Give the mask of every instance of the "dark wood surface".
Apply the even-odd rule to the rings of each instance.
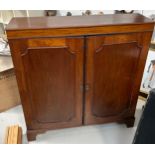
[[[109,122],[115,122],[126,123],[128,127],[134,126],[134,117],[139,90],[145,63],[154,26],[154,22],[140,15],[134,14],[132,15],[113,15],[76,17],[24,18],[17,18],[12,20],[7,28],[7,32],[15,69],[26,122],[27,128],[27,135],[29,140],[34,140],[37,134],[42,133],[50,129],[54,129],[79,126],[89,124],[97,124]]]
[[[134,34],[127,34],[115,35],[101,36],[87,37],[87,50],[86,63],[87,61],[86,68],[86,85],[88,85],[89,89],[86,93],[85,124],[101,123],[105,122],[109,119],[114,117],[118,119],[124,118],[131,117],[129,113],[133,104],[135,104],[132,99],[134,94],[133,92],[135,88],[136,90],[135,84],[140,85],[140,80],[137,84],[136,81],[138,70],[144,69],[144,64],[139,66],[140,59],[144,53],[143,49],[143,42],[147,42],[144,38],[143,34],[139,33]],[[142,71],[140,74],[142,77]]]
[[[35,134],[32,130],[37,130],[41,129],[46,130],[50,128],[54,129],[82,125],[82,118],[83,96],[83,92],[81,89],[83,86],[83,52],[84,40],[81,36],[76,38],[58,38],[20,40],[11,40],[9,41],[11,49],[18,83],[20,92],[27,125],[29,139],[29,137],[35,137],[30,133]]]
[[[148,31],[148,32],[152,31],[153,28],[154,30],[154,24],[152,23],[148,23],[150,24],[141,24],[136,25],[136,24],[130,25],[126,25],[118,26],[120,25],[113,26],[115,25],[110,26],[90,27],[70,28],[66,28],[46,29],[42,30],[42,29],[21,30],[13,30],[7,31],[8,40],[9,39],[17,39],[34,38],[38,38],[53,37],[59,37],[66,36],[70,37],[79,36],[87,36],[94,35],[107,34],[132,33],[140,32],[144,32]]]
[[[121,14],[116,14],[114,15],[103,15],[81,16],[69,16],[61,17],[63,16],[49,17],[33,17],[27,18],[25,17],[13,18],[8,25],[6,29],[7,29],[7,34],[8,38],[19,38],[38,37],[65,36],[86,35],[105,34],[116,33],[135,32],[150,31],[152,30],[154,26],[154,22],[151,20],[141,15],[137,14],[127,14],[119,15]],[[121,29],[120,27],[121,24]]]
[[[64,45],[57,45],[54,48],[54,44],[50,47],[39,47],[39,43],[37,48],[33,48],[29,46],[25,53],[22,53],[22,61],[23,63],[29,91],[29,95],[31,96],[31,100],[33,112],[36,120],[41,123],[53,123],[66,122],[71,121],[77,117],[76,114],[81,115],[81,110],[82,104],[80,99],[79,101],[78,94],[82,100],[82,94],[80,90],[80,82],[82,85],[82,74],[79,74],[79,72],[82,73],[83,62],[82,61],[82,52],[81,48],[83,45],[83,40],[77,39],[63,39]],[[71,47],[67,44],[74,44],[75,42],[75,47]],[[56,42],[56,39],[51,39],[50,41]],[[60,39],[60,44],[62,44],[62,39]],[[79,123],[83,121],[79,118]],[[57,39],[57,44],[59,43],[59,39]]]
[[[136,14],[123,14],[125,15],[119,14],[108,14],[106,15],[101,15],[81,16],[64,16],[44,17],[20,17],[14,18],[9,22],[11,23],[7,26],[7,30],[14,30],[41,29],[63,28],[80,27],[89,27],[100,26],[121,25],[126,24],[124,25],[137,24],[144,24],[153,23],[153,21],[148,18],[143,16],[144,15]]]

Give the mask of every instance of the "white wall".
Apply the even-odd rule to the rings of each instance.
[[[143,15],[148,16],[146,17],[150,17],[151,14],[155,14],[155,10],[143,10]]]
[[[44,16],[44,10],[28,10],[28,13],[30,17],[35,17]]]
[[[44,16],[44,10],[1,10],[0,13],[0,22],[8,23],[12,17],[24,17],[26,16],[31,17]],[[66,12],[71,12],[73,16],[74,15],[82,15],[82,12],[84,12],[87,10],[58,10],[58,14],[56,15],[60,16],[64,16],[68,13]],[[135,10],[135,12],[143,14],[148,17],[150,17],[151,14],[155,14],[155,10]],[[101,11],[105,14],[113,14],[114,12],[114,10],[92,10],[92,14],[97,14]]]
[[[60,15],[64,16],[68,13],[66,12],[71,12],[73,16],[74,15],[82,15],[82,12],[85,12],[87,10],[59,10],[58,13],[58,15]],[[105,13],[103,14],[110,14],[114,13],[114,10],[91,10],[92,14],[97,14],[101,11]]]
[[[44,10],[0,10],[0,22],[2,22],[6,24],[10,22],[8,21],[10,21],[12,17],[35,17],[44,16]],[[57,13],[58,16],[64,16],[68,13],[66,12],[71,12],[73,16],[74,15],[82,15],[82,12],[84,12],[87,10],[58,10]],[[105,13],[103,14],[110,14],[114,13],[114,10],[92,10],[92,14],[97,14],[101,11]]]
[[[26,11],[27,10],[13,10],[15,18],[16,17],[23,17],[27,16]]]

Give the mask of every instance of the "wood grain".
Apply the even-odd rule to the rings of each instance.
[[[17,54],[13,54],[13,60],[15,64],[15,68],[17,77],[18,85],[23,86],[19,88],[23,105],[26,118],[27,126],[29,130],[36,129],[52,128],[64,126],[64,127],[77,126],[82,124],[82,105],[83,93],[81,90],[81,85],[83,85],[83,46],[84,41],[83,38],[76,38],[61,38],[56,40],[51,38],[51,41],[54,40],[52,46],[39,47],[40,45],[39,43],[37,48],[32,47],[32,44],[29,44],[28,40],[15,40],[12,42],[10,42],[12,49]],[[19,59],[17,62],[15,56],[17,56]],[[65,44],[66,45],[62,45],[62,39]],[[55,42],[56,46],[53,46]]]
[[[84,27],[96,27],[104,26],[109,25],[107,26],[114,25],[123,25],[140,24],[144,24],[153,23],[153,21],[148,18],[144,17],[143,15],[137,14],[109,14],[105,15],[101,15],[85,16],[65,16],[45,17],[34,17],[24,18],[26,17],[18,18],[13,18],[10,22],[6,29],[9,30],[24,30],[44,29],[63,28],[70,28],[77,27],[75,28]]]
[[[21,144],[22,142],[22,128],[17,125],[12,125],[14,126],[7,127],[6,130],[5,139],[4,143],[7,144]]]
[[[115,119],[116,120],[126,119],[127,117],[130,118],[129,121],[125,121],[128,127],[132,125],[128,125],[134,122],[134,114],[131,110],[135,109],[137,99],[133,101],[133,97],[136,95],[138,98],[138,94],[141,80],[140,78],[137,82],[137,76],[142,76],[142,72],[138,74],[139,70],[144,70],[144,63],[139,66],[139,63],[142,62],[142,57],[146,59],[146,56],[148,52],[145,48],[144,43],[147,43],[147,48],[149,45],[149,41],[144,38],[145,35],[150,35],[150,33],[143,33],[145,34],[137,33],[132,34],[128,34],[101,36],[95,36],[87,38],[87,49],[88,49],[86,57],[86,83],[90,89],[86,91],[85,120],[85,124],[91,124],[102,123],[110,121]]]
[[[107,34],[119,33],[132,32],[136,32],[151,31],[154,27],[154,22],[151,20],[141,15],[137,14],[126,14],[124,15],[117,14],[113,15],[100,15],[86,16],[82,16],[58,17],[60,16],[54,17],[43,17],[21,18],[13,18],[10,22],[6,29],[7,29],[7,37],[10,38],[25,38],[32,37],[30,38],[39,37],[50,37],[69,36],[86,35]]]

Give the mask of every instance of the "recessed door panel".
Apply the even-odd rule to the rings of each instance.
[[[23,57],[24,67],[26,71],[27,79],[31,96],[31,100],[34,111],[35,117],[39,122],[46,123],[63,122],[71,120],[75,115],[75,98],[76,100],[75,92],[76,94],[75,85],[76,81],[75,74],[75,55],[69,51],[65,48],[49,48],[45,49],[28,49],[28,53]]]

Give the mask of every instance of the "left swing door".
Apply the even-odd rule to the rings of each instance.
[[[28,130],[49,129],[63,128],[66,127],[78,126],[82,124],[82,104],[83,92],[81,89],[83,86],[83,65],[84,39],[81,37],[75,37],[69,38],[62,37],[58,38],[36,38],[13,40],[9,40],[10,45],[16,72],[17,80],[24,111],[27,127]]]

